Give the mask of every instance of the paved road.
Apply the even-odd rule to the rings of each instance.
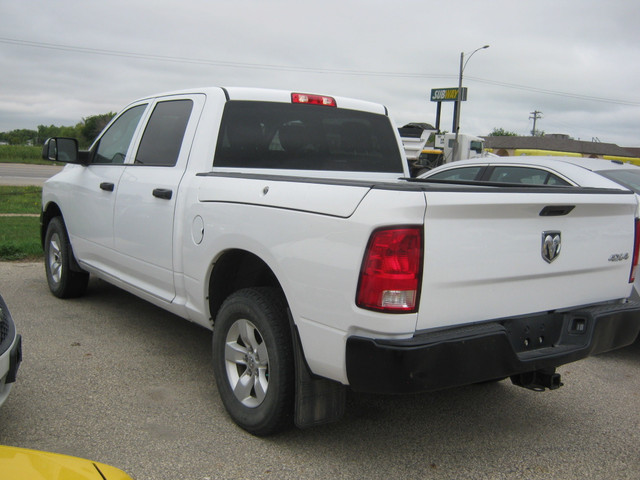
[[[32,185],[41,186],[45,180],[61,170],[64,167],[51,165],[38,165],[22,164],[0,163],[0,185],[16,185],[25,186]]]
[[[218,398],[210,366],[210,333],[102,282],[92,280],[87,297],[67,302],[49,295],[41,265],[28,263],[0,263],[0,289],[24,337],[24,359],[17,382],[0,413],[0,443],[53,451],[90,458],[119,466],[139,480],[272,479],[386,479],[395,478],[446,479],[640,479],[640,344],[561,368],[565,387],[553,392],[535,393],[511,385],[508,381],[467,387],[425,395],[395,397],[349,394],[346,417],[339,423],[302,431],[296,430],[267,439],[254,438],[237,428],[227,417]]]

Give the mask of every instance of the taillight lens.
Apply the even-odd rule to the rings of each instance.
[[[409,313],[417,311],[419,291],[422,271],[422,227],[402,227],[400,228],[387,228],[375,231],[371,236],[363,260],[357,293],[356,303],[359,307],[369,309],[387,312]]]
[[[307,104],[328,106],[335,107],[337,106],[335,99],[332,97],[319,95],[298,93],[292,93],[291,95],[292,103]]]
[[[632,265],[629,279],[629,283],[634,283],[638,266],[640,245],[640,219],[636,218],[635,220],[634,237],[634,245]]]

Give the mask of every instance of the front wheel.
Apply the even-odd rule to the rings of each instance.
[[[80,272],[71,270],[72,258],[73,254],[64,223],[60,217],[55,217],[50,222],[47,228],[44,247],[45,253],[45,268],[48,284],[51,292],[56,296],[60,298],[69,298],[81,296],[85,292],[89,278],[89,273],[81,271]]]
[[[292,339],[284,301],[277,290],[269,288],[251,288],[235,292],[222,305],[215,321],[213,337],[213,363],[217,386],[223,403],[231,418],[242,428],[255,435],[262,436],[272,434],[290,427],[293,421],[294,397],[294,372]]]

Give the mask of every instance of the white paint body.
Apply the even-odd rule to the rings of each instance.
[[[149,104],[123,165],[69,165],[46,183],[43,192],[43,207],[53,201],[61,208],[77,261],[87,271],[195,323],[211,328],[208,293],[210,274],[218,258],[231,248],[250,252],[268,265],[282,287],[299,333],[306,361],[314,373],[348,385],[345,366],[346,339],[353,334],[373,338],[410,338],[418,331],[462,325],[498,318],[628,298],[631,288],[628,282],[631,260],[612,263],[607,260],[613,254],[632,252],[636,198],[632,195],[605,193],[593,194],[508,192],[499,190],[444,189],[424,184],[409,184],[395,174],[274,170],[266,172],[216,168],[212,163],[226,96],[222,89],[210,88],[153,97],[136,102]],[[370,235],[376,228],[393,225],[424,225],[424,266],[419,313],[385,314],[357,308],[355,299],[362,260]],[[176,167],[133,166],[131,158],[139,143],[145,121],[158,99],[191,98],[194,104]],[[541,258],[541,233],[550,230],[562,230],[563,252],[551,265]],[[290,102],[290,92],[228,88],[230,98]],[[339,107],[386,114],[383,106],[337,97]],[[538,212],[547,205],[576,205],[572,215],[542,218]],[[174,192],[170,201],[151,196],[153,188],[169,188]],[[202,176],[206,172],[249,173],[256,175]],[[98,185],[104,181],[115,183],[114,192],[104,192]],[[292,181],[291,176],[306,176],[305,182]]]

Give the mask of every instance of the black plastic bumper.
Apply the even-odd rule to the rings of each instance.
[[[0,354],[5,354],[10,348],[9,355],[9,370],[6,376],[5,383],[10,383],[15,382],[18,369],[22,360],[22,339],[20,335],[16,334],[14,323],[8,308],[2,296],[0,294]]]
[[[378,340],[354,336],[347,339],[346,354],[347,375],[351,388],[358,391],[377,393],[408,393],[429,391],[475,383],[543,369],[554,368],[589,356],[629,345],[637,338],[640,331],[640,301],[579,309],[571,312],[542,314],[501,320],[420,334],[405,340]]]
[[[15,343],[10,353],[10,366],[9,371],[6,378],[6,383],[12,383],[16,381],[18,369],[22,360],[22,339],[21,335],[17,335]]]

